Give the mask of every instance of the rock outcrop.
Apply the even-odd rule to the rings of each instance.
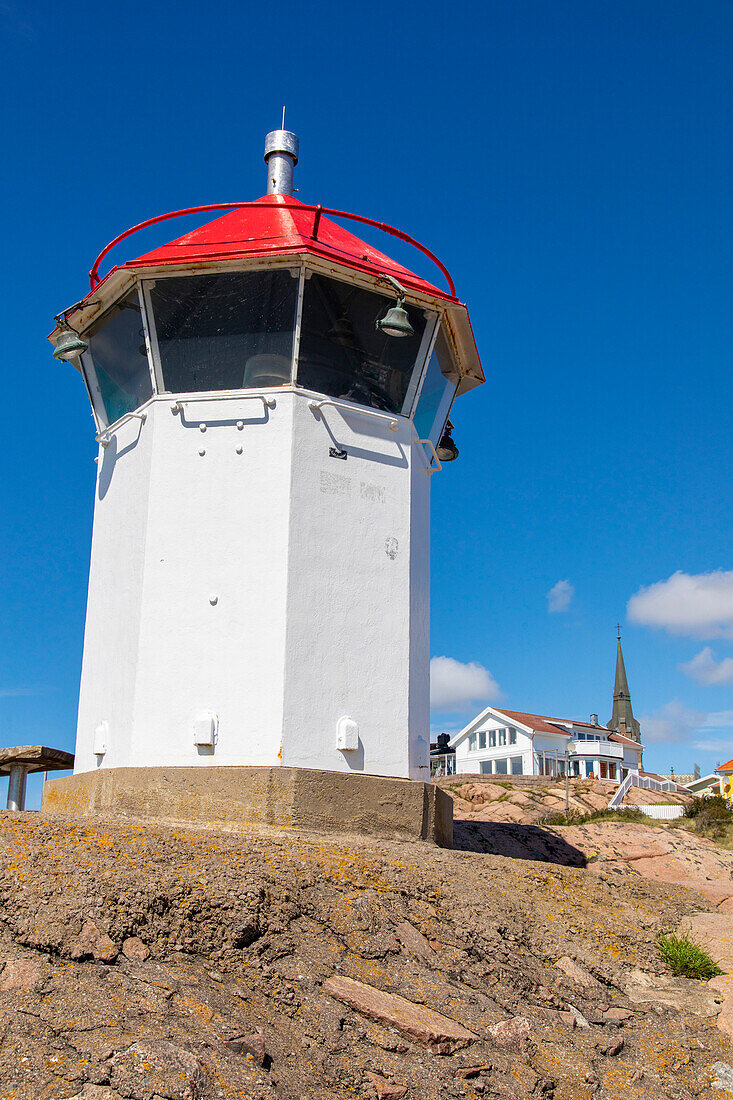
[[[531,825],[536,824],[543,825],[548,816],[565,812],[565,781],[543,777],[520,777],[483,779],[476,777],[455,775],[437,780],[440,786],[451,794],[454,804],[454,819],[469,822],[489,821]],[[569,804],[571,814],[580,815],[605,810],[617,788],[617,784],[591,779],[574,779],[570,779]],[[629,806],[669,803],[684,805],[691,801],[691,795],[680,790],[673,792],[659,792],[631,787],[623,804]]]
[[[712,1065],[729,1065],[730,1040],[714,1022],[726,992],[665,974],[656,950],[656,935],[706,907],[705,900],[673,884],[649,883],[624,865],[609,871],[387,842],[254,831],[234,834],[166,828],[156,825],[0,814],[0,1097],[9,1100],[265,1100],[344,1100],[352,1096],[420,1100],[488,1096],[501,1100],[574,1100],[588,1096],[686,1100],[711,1094]]]

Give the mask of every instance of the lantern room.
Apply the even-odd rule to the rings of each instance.
[[[448,419],[454,399],[484,381],[468,316],[443,265],[424,247],[402,232],[368,218],[301,203],[291,194],[298,139],[287,131],[274,131],[266,138],[267,194],[255,201],[207,206],[153,218],[114,239],[93,265],[90,294],[55,318],[54,355],[80,370],[90,397],[100,449],[77,746],[77,770],[163,763],[287,764],[420,778],[428,777],[429,477],[457,455]],[[210,211],[220,215],[200,228],[99,275],[107,254],[138,230],[177,216]],[[445,291],[417,276],[338,223],[360,221],[411,244],[437,264],[448,285]]]

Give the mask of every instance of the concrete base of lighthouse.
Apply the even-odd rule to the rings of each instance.
[[[89,815],[102,814],[170,823],[233,828],[244,825],[261,825],[279,829],[356,833],[406,841],[425,841],[452,848],[452,800],[447,793],[429,783],[377,776],[295,768],[222,766],[218,767],[154,767],[108,768],[51,780],[44,785],[42,812]]]

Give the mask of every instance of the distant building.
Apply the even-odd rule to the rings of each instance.
[[[690,776],[686,775],[677,775],[672,777],[678,785],[690,792],[692,794],[701,797],[713,795],[718,795],[722,793],[721,782],[722,777],[714,773],[705,776],[695,775]]]
[[[431,742],[430,749],[430,755],[431,777],[438,778],[455,774],[455,751],[450,745],[450,735],[442,731],[438,736],[436,742]]]
[[[449,742],[456,755],[456,774],[479,773],[489,775],[564,775],[567,760],[570,775],[621,782],[629,772],[641,770],[643,747],[640,743],[599,725],[596,714],[587,722],[487,707]]]
[[[640,723],[634,717],[619,636],[618,640],[612,716],[607,727],[600,725],[596,714],[591,715],[588,722],[487,707],[450,741],[450,748],[455,751],[455,770],[457,774],[476,773],[498,775],[563,775],[567,765],[570,775],[620,782],[631,772],[643,772]]]
[[[608,729],[641,744],[641,733],[639,723],[634,717],[622,650],[620,636],[617,643],[617,653],[612,715],[607,725]]]
[[[733,759],[716,767],[715,774],[720,777],[720,794],[730,801],[733,800]]]
[[[675,782],[679,786],[687,787],[701,779],[701,770],[699,764],[694,764],[693,769],[693,773],[683,773],[675,772],[674,768],[671,768],[669,773],[664,777]]]

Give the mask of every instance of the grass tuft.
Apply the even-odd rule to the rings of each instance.
[[[607,809],[581,814],[572,811],[567,820],[563,811],[554,811],[546,814],[541,818],[539,823],[543,825],[580,825],[592,822],[604,821],[627,822],[642,822],[648,824],[655,824],[652,820],[641,811],[633,808],[626,808],[618,810],[611,810]]]
[[[733,811],[727,800],[719,795],[700,797],[694,797],[685,809],[684,816],[690,819],[701,818],[708,820],[718,820],[728,824],[733,823]]]
[[[725,845],[730,847],[730,836],[733,823],[733,811],[727,800],[718,795],[694,798],[684,811],[685,824],[693,831],[709,839],[720,842],[729,842]]]
[[[659,935],[657,943],[660,957],[675,974],[689,978],[706,981],[715,976],[724,973],[707,952],[698,944],[683,935]]]

